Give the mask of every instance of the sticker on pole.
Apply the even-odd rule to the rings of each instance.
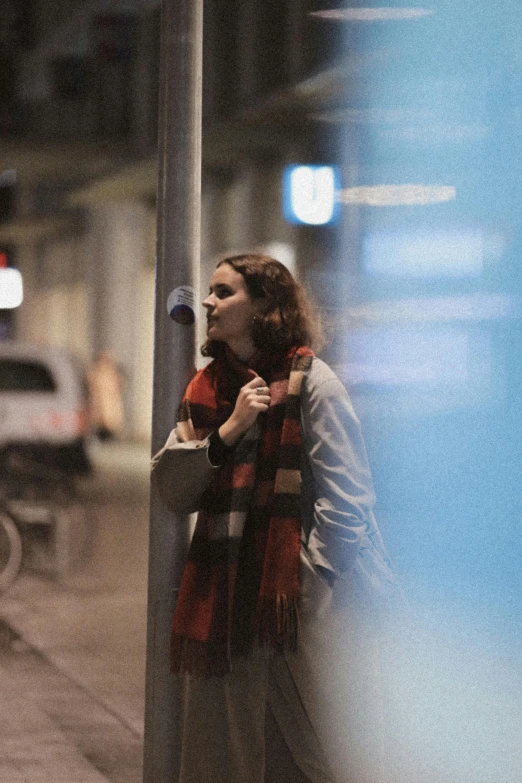
[[[189,286],[179,286],[172,291],[169,296],[167,302],[167,310],[170,317],[176,322],[183,325],[190,325],[194,323],[195,319],[194,309],[195,299],[194,289]]]

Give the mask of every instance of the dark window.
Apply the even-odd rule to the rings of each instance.
[[[204,104],[205,119],[230,116],[237,107],[240,76],[238,71],[239,65],[239,48],[241,44],[239,33],[240,8],[236,0],[216,0],[204,18],[205,26],[204,34],[205,46],[205,54],[203,68],[203,83],[205,91]]]
[[[51,393],[56,391],[56,384],[51,374],[45,366],[37,362],[12,359],[0,359],[0,391],[9,392],[15,391],[28,392],[38,392]]]
[[[76,56],[67,56],[58,58],[51,61],[55,94],[58,99],[66,101],[82,100],[88,97],[93,73],[93,63],[89,60],[85,58]]]
[[[358,29],[357,25],[352,26],[310,15],[316,12],[339,9],[341,5],[337,0],[324,0],[320,3],[315,0],[305,0],[304,5],[306,9],[303,18],[302,41],[302,76],[306,77],[332,65],[336,58],[353,46],[352,33]]]
[[[16,26],[18,41],[21,47],[28,49],[33,48],[36,44],[36,9],[34,0],[19,0],[14,3],[17,10],[17,15]]]
[[[95,46],[94,78],[97,109],[97,138],[108,139],[128,136],[131,130],[132,114],[132,83],[136,45],[136,33],[137,29],[136,18],[129,14],[102,14],[95,17],[92,28]]]
[[[18,107],[16,91],[16,70],[15,59],[11,56],[9,52],[2,51],[2,45],[0,41],[0,136],[8,136],[17,130],[17,116]]]
[[[15,204],[15,189],[11,186],[0,186],[0,223],[10,220],[13,216]],[[2,173],[0,169],[0,175]]]
[[[256,6],[256,94],[261,95],[266,95],[284,85],[288,77],[288,66],[289,54],[287,50],[288,32],[288,2],[280,0],[266,0]]]

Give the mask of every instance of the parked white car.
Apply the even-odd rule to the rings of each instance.
[[[0,449],[14,448],[28,452],[31,457],[44,461],[51,466],[78,473],[89,472],[90,466],[86,448],[86,440],[88,433],[88,394],[83,371],[75,357],[63,349],[26,344],[10,341],[0,341]]]

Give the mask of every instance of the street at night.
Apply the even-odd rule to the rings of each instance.
[[[28,781],[75,783],[137,783],[141,780],[144,688],[148,510],[148,454],[145,446],[112,444],[94,447],[95,476],[85,481],[81,490],[86,500],[86,530],[75,531],[82,540],[76,542],[81,559],[66,577],[56,581],[50,574],[25,569],[1,601],[2,649],[0,656],[1,725],[0,780],[4,783]]]

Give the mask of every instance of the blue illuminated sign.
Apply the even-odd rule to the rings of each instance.
[[[283,172],[282,189],[282,195],[283,215],[288,222],[295,224],[320,226],[333,223],[337,218],[340,206],[336,196],[339,186],[339,173],[337,167],[329,165],[293,165],[285,168]]]

